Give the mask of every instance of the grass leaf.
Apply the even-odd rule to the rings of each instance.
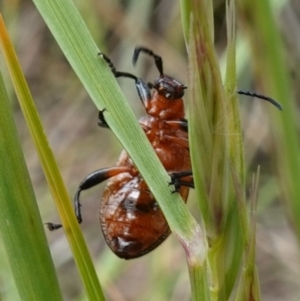
[[[67,232],[67,236],[76,261],[81,272],[82,278],[88,294],[92,300],[105,300],[89,255],[76,219],[73,210],[68,194],[64,185],[53,155],[46,138],[37,112],[31,95],[14,50],[4,25],[2,17],[0,20],[0,42],[1,50],[10,73],[15,90],[24,115],[30,131],[43,167],[46,178],[55,201],[56,201],[61,216],[62,222]]]
[[[4,84],[1,73],[0,74],[0,99],[1,103],[0,118],[0,171],[0,230],[3,243],[14,279],[21,300],[63,300],[56,276],[54,267],[48,247],[41,219],[31,183],[22,152],[13,118],[11,105]],[[0,25],[0,45],[2,45],[2,39],[3,29]]]

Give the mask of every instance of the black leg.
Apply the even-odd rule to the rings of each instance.
[[[110,178],[124,172],[128,172],[130,171],[128,167],[112,167],[108,168],[105,168],[97,170],[88,175],[80,184],[75,194],[74,198],[74,202],[75,214],[79,223],[81,223],[82,219],[80,207],[81,207],[80,200],[80,195],[81,191],[86,190],[97,185]]]
[[[88,175],[80,184],[75,194],[74,199],[74,208],[76,217],[78,221],[78,224],[82,222],[80,198],[81,191],[86,190],[97,185],[110,178],[124,172],[130,172],[130,169],[127,167],[120,167],[116,166],[118,167],[105,168],[97,170]],[[61,228],[63,226],[60,224],[46,223],[47,227],[51,231]]]
[[[181,186],[190,187],[190,188],[194,188],[194,184],[192,176],[192,170],[186,170],[188,171],[176,172],[170,173],[171,181],[168,186],[173,185],[174,185],[174,189],[172,192],[172,193],[179,192]],[[182,180],[182,178],[186,178],[184,177],[189,177],[189,179]]]
[[[148,108],[149,102],[151,99],[151,88],[144,82],[141,79],[130,73],[117,71],[110,59],[104,54],[103,53],[99,53],[99,54],[106,62],[110,68],[115,77],[125,77],[133,79],[135,82],[136,87],[139,97],[143,104],[146,109]]]
[[[104,116],[104,112],[106,111],[105,107],[104,109],[99,111],[98,118],[98,126],[105,128],[109,128],[109,127],[106,121]]]
[[[98,53],[98,55],[102,57],[106,62],[110,68],[115,77],[127,77],[132,79],[136,81],[139,79],[134,75],[130,73],[117,71],[110,59],[103,53]]]
[[[49,231],[53,231],[58,229],[62,227],[62,225],[60,224],[49,223],[45,223],[45,224],[47,227]]]
[[[175,121],[169,120],[168,120],[165,122],[169,125],[179,126],[180,129],[185,132],[188,132],[188,122],[187,120],[183,118],[184,119],[178,120],[173,120]]]
[[[150,103],[152,96],[151,89],[149,86],[149,84],[147,84],[140,79],[138,79],[135,84],[136,84],[136,88],[140,99],[142,103],[146,110],[149,108]]]
[[[133,60],[133,65],[135,65],[138,59],[140,52],[143,52],[153,57],[155,62],[155,64],[160,74],[160,76],[163,76],[163,65],[162,58],[154,53],[154,52],[149,49],[142,47],[136,47],[134,51],[133,57],[132,62]]]

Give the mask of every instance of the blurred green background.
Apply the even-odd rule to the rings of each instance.
[[[8,27],[52,148],[69,191],[72,196],[80,181],[93,170],[114,165],[122,148],[111,131],[97,127],[97,110],[84,90],[31,1],[0,0],[0,10]],[[275,124],[269,111],[276,110],[262,101],[240,98],[246,160],[248,168],[246,176],[249,188],[253,173],[261,165],[261,178],[257,220],[257,262],[261,285],[262,299],[267,301],[300,300],[300,273],[299,248],[280,189],[275,180],[276,176],[274,142],[270,129]],[[130,62],[135,45],[142,45],[152,49],[163,57],[166,72],[183,83],[187,83],[187,55],[182,33],[179,2],[169,0],[151,1],[128,0],[124,1],[87,0],[76,2],[77,6],[101,50],[111,58],[118,70],[134,73],[148,81],[152,81],[158,74],[151,60],[142,56],[135,69]],[[190,286],[184,253],[176,239],[171,236],[164,244],[148,255],[136,260],[126,261],[116,258],[105,244],[98,220],[98,208],[105,183],[82,194],[82,210],[83,218],[82,229],[108,299],[113,301],[134,300],[190,300]],[[292,94],[296,100],[300,94],[300,2],[296,0],[272,0],[272,5],[280,34],[284,43],[285,59],[293,89]],[[14,95],[10,90],[15,112],[15,119],[43,220],[57,222],[58,217],[27,128]],[[84,300],[82,286],[63,230],[54,232],[46,232],[65,300]],[[267,88],[255,75],[255,58],[251,57],[251,49],[248,44],[246,28],[251,31],[251,24],[247,24],[247,11],[237,11],[238,35],[238,48],[237,65],[239,77],[238,88],[246,90],[253,90],[270,96]],[[215,45],[222,67],[226,48],[225,0],[215,0],[214,4],[215,20]],[[0,242],[0,300],[18,300],[4,252]],[[137,117],[145,114],[131,80],[119,79],[120,84]],[[192,191],[188,205],[191,210],[196,206]],[[7,75],[7,86],[10,82]]]

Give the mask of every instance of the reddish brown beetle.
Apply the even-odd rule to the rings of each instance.
[[[142,177],[127,153],[123,150],[115,167],[99,169],[90,174],[81,182],[74,198],[75,211],[79,224],[82,221],[79,198],[82,190],[86,190],[107,180],[107,185],[103,194],[100,209],[100,223],[106,242],[113,252],[121,258],[130,259],[139,257],[153,250],[169,236],[170,230],[166,220],[161,210]],[[154,58],[160,76],[152,83],[147,84],[131,73],[117,71],[108,57],[103,54],[100,54],[107,63],[116,77],[127,77],[134,80],[140,100],[145,108],[147,115],[138,120],[166,170],[170,175],[176,191],[180,193],[184,201],[187,201],[189,189],[194,187],[189,152],[188,133],[188,124],[184,116],[184,104],[182,99],[186,87],[174,78],[164,74],[162,58],[146,48],[139,47],[134,50],[133,63],[135,64],[141,52],[145,53]],[[271,98],[251,92],[240,91],[236,93],[257,97],[269,101],[280,109],[280,105]],[[99,112],[99,126],[108,127],[104,117],[105,109]],[[53,230],[61,227],[61,225],[48,223],[48,229]]]
[[[79,187],[76,198],[78,201],[80,191],[103,181],[109,179],[103,194],[100,210],[100,221],[103,233],[107,243],[114,253],[121,258],[130,259],[144,255],[158,246],[170,233],[169,227],[161,210],[140,174],[126,152],[123,150],[115,167],[98,170],[86,178]],[[182,97],[186,87],[175,79],[164,74],[163,69],[162,59],[146,48],[136,48],[133,59],[135,63],[141,51],[153,57],[160,74],[153,84],[146,84],[140,79],[131,74],[116,71],[111,62],[106,56],[101,55],[107,62],[116,77],[128,77],[134,79],[138,93],[148,115],[142,117],[139,121],[154,149],[167,171],[171,173],[186,171],[191,169],[188,144],[187,123],[184,117],[184,107]],[[188,194],[188,188],[183,186],[177,189],[186,202]],[[100,112],[100,124],[106,125],[102,112]]]
[[[117,256],[126,259],[136,258],[149,252],[163,242],[170,233],[168,224],[160,208],[131,159],[126,152],[122,151],[118,161],[114,167],[100,169],[87,176],[80,184],[74,198],[75,210],[78,221],[82,221],[79,198],[81,191],[88,189],[108,179],[108,182],[102,197],[100,212],[100,223],[107,244]],[[189,187],[193,187],[193,181],[191,175],[191,165],[190,161],[187,128],[187,122],[184,118],[184,110],[183,97],[186,87],[174,78],[164,74],[162,59],[150,50],[140,47],[135,49],[132,61],[136,62],[140,53],[144,52],[154,58],[156,66],[160,74],[153,84],[147,84],[133,74],[116,71],[109,58],[102,54],[101,55],[108,64],[116,77],[128,77],[135,81],[138,94],[148,115],[142,117],[139,121],[160,160],[165,168],[175,180],[175,191],[179,192],[184,200],[187,200]],[[99,126],[108,127],[105,121],[104,110],[99,112]],[[52,230],[61,226],[48,223],[48,227]]]

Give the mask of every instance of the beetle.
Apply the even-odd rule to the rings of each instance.
[[[100,183],[105,180],[109,179],[103,194],[100,210],[100,223],[106,242],[116,255],[125,259],[132,259],[143,255],[153,250],[167,238],[170,233],[168,224],[161,210],[141,175],[126,152],[122,151],[116,166],[106,169],[101,169],[88,176],[79,186],[75,202],[79,205],[79,195],[81,191],[88,188],[92,185]],[[160,76],[151,84],[147,84],[140,79],[131,74],[117,71],[111,62],[106,56],[102,55],[116,77],[128,77],[134,80],[141,101],[146,111],[147,115],[138,120],[166,170],[170,173],[176,173],[191,170],[187,129],[187,122],[184,118],[184,110],[183,97],[186,86],[163,72],[163,63],[161,57],[155,54],[151,50],[139,47],[135,49],[133,61],[136,62],[140,53],[143,52],[153,57]],[[185,202],[188,196],[188,187],[182,186],[177,189]],[[100,124],[106,126],[102,111],[99,115]],[[191,180],[190,187],[193,184]]]
[[[82,191],[108,180],[107,185],[104,190],[100,207],[100,222],[102,231],[107,244],[118,257],[126,259],[131,259],[139,257],[153,250],[165,240],[170,234],[170,228],[159,206],[127,152],[123,150],[115,166],[97,170],[88,175],[80,184],[75,194],[74,201],[75,211],[78,222],[82,222],[80,207],[80,195]],[[163,70],[163,59],[147,48],[139,47],[134,50],[133,60],[135,64],[141,52],[152,57],[159,72],[157,79],[152,83],[146,83],[141,79],[130,73],[117,71],[108,57],[101,53],[102,58],[106,61],[115,77],[126,77],[134,80],[138,94],[147,114],[138,121],[145,132],[156,153],[166,170],[171,175],[175,185],[175,191],[179,192],[185,202],[187,200],[189,188],[194,187],[191,175],[191,166],[189,150],[187,121],[184,117],[184,104],[182,98],[187,87],[174,78],[165,74]],[[108,127],[104,117],[105,109],[99,112],[98,124],[102,127]],[[62,226],[48,223],[48,227],[51,231]]]
[[[104,190],[100,207],[100,224],[106,242],[112,251],[119,257],[125,259],[132,259],[147,254],[161,244],[170,235],[170,228],[159,206],[129,155],[123,149],[115,166],[97,170],[88,175],[80,184],[75,194],[74,201],[75,212],[78,222],[82,222],[80,198],[81,192],[108,180],[107,184]],[[100,54],[110,68],[115,77],[126,77],[134,80],[138,94],[147,114],[141,118],[139,122],[163,165],[171,177],[171,183],[175,188],[174,192],[179,192],[185,203],[188,196],[189,188],[194,188],[189,150],[188,131],[188,123],[184,116],[184,107],[183,96],[187,87],[174,78],[164,73],[162,58],[149,49],[142,47],[136,47],[133,56],[133,64],[137,62],[140,53],[145,53],[154,59],[159,75],[153,83],[146,83],[141,79],[130,73],[117,71],[109,58],[101,52]],[[271,98],[256,93],[238,90],[237,93],[263,99],[270,102],[281,109],[280,105]],[[99,126],[108,128],[104,115],[105,109],[99,112],[98,121]],[[58,229],[62,226],[58,224],[47,223],[50,230]]]

